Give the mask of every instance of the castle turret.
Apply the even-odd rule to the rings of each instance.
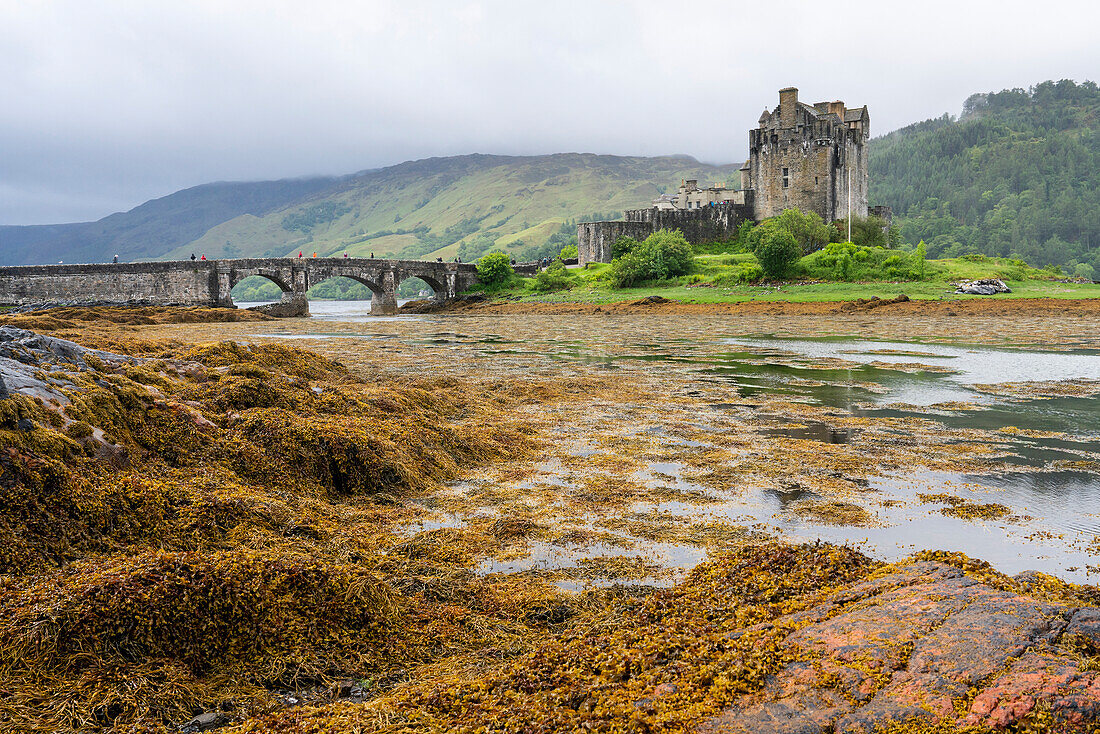
[[[783,129],[790,129],[795,127],[796,123],[796,116],[798,104],[798,89],[794,87],[789,87],[779,91],[780,99],[779,114],[780,120],[780,124]]]
[[[748,171],[743,173],[743,187],[753,189],[757,220],[779,215],[784,209],[794,208],[818,213],[826,222],[847,216],[851,190],[851,210],[854,215],[866,216],[868,203],[867,188],[868,174],[865,144],[869,135],[869,116],[865,107],[854,110],[848,109],[843,101],[821,102],[811,105],[799,102],[797,88],[789,87],[779,91],[779,107],[760,116],[758,128],[750,130]]]

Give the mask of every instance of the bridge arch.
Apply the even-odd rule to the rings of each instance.
[[[433,292],[433,298],[438,300],[444,297],[446,293],[446,285],[433,275],[428,273],[412,272],[402,272],[395,275],[395,286],[400,290],[402,285],[411,279],[419,280],[426,284]]]
[[[383,285],[361,274],[356,273],[338,272],[324,273],[323,276],[316,279],[311,279],[310,284],[311,289],[316,287],[323,283],[339,278],[347,279],[358,283],[369,289],[372,295],[384,293],[384,289]]]
[[[234,270],[230,279],[230,290],[248,277],[260,277],[269,280],[279,287],[282,292],[292,292],[293,288],[279,273],[261,269],[253,270]]]
[[[232,285],[229,290],[229,294],[234,304],[241,302],[268,302],[279,301],[287,297],[290,292],[283,286],[287,284],[257,274],[253,274],[231,279]]]

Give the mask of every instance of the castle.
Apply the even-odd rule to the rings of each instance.
[[[696,180],[683,181],[676,195],[660,196],[649,208],[625,211],[623,221],[584,223],[578,226],[579,262],[611,262],[611,246],[620,235],[642,239],[658,229],[680,229],[691,244],[731,237],[741,223],[774,217],[790,207],[819,214],[826,223],[847,217],[849,209],[853,215],[864,217],[868,215],[868,164],[866,146],[870,132],[868,107],[849,109],[840,101],[807,104],[799,101],[796,87],[779,90],[779,104],[773,111],[764,110],[758,121],[758,127],[749,131],[749,158],[740,169],[740,189],[717,185],[700,189]]]

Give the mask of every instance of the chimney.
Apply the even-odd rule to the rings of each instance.
[[[829,104],[828,112],[832,114],[837,114],[843,121],[845,113],[845,104],[841,101],[834,101]]]
[[[780,129],[791,129],[795,128],[797,118],[796,114],[798,98],[798,92],[797,88],[791,87],[780,89]]]

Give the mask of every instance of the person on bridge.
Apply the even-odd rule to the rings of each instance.
[[[344,259],[348,259],[348,253],[345,251],[344,250],[343,257]]]
[[[116,254],[113,259],[113,263],[117,264],[119,260],[119,256]]]
[[[318,254],[315,250],[312,255],[313,258],[317,258],[318,256]]]
[[[201,258],[199,259],[202,261],[206,261],[207,259],[205,255],[206,254],[202,254]]]
[[[193,263],[196,259],[196,257],[195,253],[192,253],[190,257],[190,259]]]
[[[298,257],[300,260],[303,256],[303,252],[301,251],[300,251]]]
[[[371,259],[373,259],[375,258],[375,254],[372,252],[370,256]]]

